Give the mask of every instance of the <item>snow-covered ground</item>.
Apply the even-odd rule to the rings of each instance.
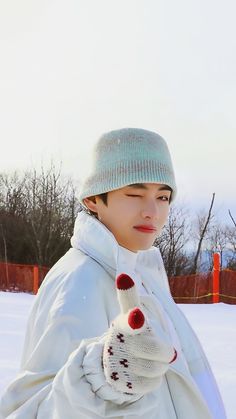
[[[185,314],[198,336],[204,348],[218,383],[226,408],[228,419],[236,419],[236,412],[236,330],[236,305],[229,305],[221,303],[212,305],[208,304],[196,305],[178,305]],[[21,293],[8,293],[0,292],[0,395],[4,388],[13,378],[16,374],[19,365],[28,315],[35,296]]]

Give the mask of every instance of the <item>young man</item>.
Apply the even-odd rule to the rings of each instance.
[[[140,129],[127,128],[105,133],[96,144],[91,172],[81,190],[80,199],[85,209],[78,214],[71,243],[72,247],[49,272],[38,293],[29,319],[20,372],[3,396],[0,407],[0,417],[15,419],[84,419],[107,418],[126,419],[130,418],[155,419],[225,419],[225,411],[213,375],[200,344],[188,322],[171,297],[167,278],[159,251],[152,245],[167,220],[170,202],[176,197],[176,187],[170,154],[165,141],[156,133]]]

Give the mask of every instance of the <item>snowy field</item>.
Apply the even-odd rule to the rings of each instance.
[[[236,419],[236,361],[235,357],[236,351],[236,305],[229,305],[221,303],[213,305],[208,304],[202,305],[178,305],[185,314],[198,336],[204,348],[214,373],[220,389],[226,408],[228,419]],[[0,395],[3,390],[16,374],[19,365],[27,319],[34,296],[26,294],[8,293],[0,292]]]

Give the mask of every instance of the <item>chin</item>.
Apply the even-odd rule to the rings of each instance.
[[[141,251],[147,250],[151,248],[153,244],[153,243],[149,244],[148,244],[140,246],[137,250],[138,252],[138,250]]]

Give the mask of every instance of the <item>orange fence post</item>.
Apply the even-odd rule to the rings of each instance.
[[[33,269],[33,293],[36,294],[37,294],[39,286],[39,270],[38,266],[34,266]]]
[[[213,256],[213,295],[212,302],[215,303],[219,303],[219,288],[220,270],[220,254],[218,253],[214,253]]]

